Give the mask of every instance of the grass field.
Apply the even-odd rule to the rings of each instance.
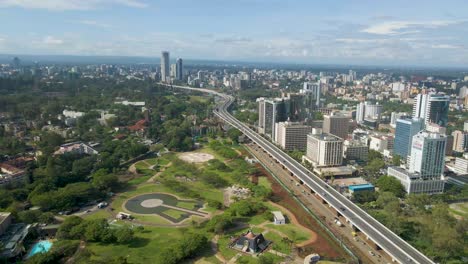
[[[456,203],[450,204],[449,209],[450,212],[455,216],[466,218],[468,217],[468,202],[464,202],[466,203]]]
[[[114,244],[111,246],[98,243],[88,243],[86,247],[94,253],[93,259],[124,257],[127,257],[128,263],[152,263],[158,256],[161,251],[157,249],[168,247],[183,237],[187,230],[182,229],[151,227],[145,227],[145,231],[136,233],[136,239],[129,244]]]
[[[196,203],[192,202],[184,201],[177,203],[177,207],[180,207],[185,209],[192,210],[195,208]]]
[[[163,212],[166,215],[175,219],[178,219],[186,215],[187,213],[177,210],[173,209],[169,209]]]
[[[259,177],[258,180],[258,184],[265,187],[269,189],[271,189],[271,184],[266,177]]]
[[[296,244],[307,240],[310,238],[309,233],[305,228],[301,228],[301,227],[290,224],[279,225],[271,224],[267,224],[266,227],[277,230],[286,235],[289,239],[293,240]]]

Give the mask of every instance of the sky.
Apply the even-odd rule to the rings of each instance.
[[[169,50],[172,58],[180,57],[190,59],[247,61],[290,63],[374,65],[468,66],[468,1],[463,0],[245,0],[0,0],[0,54],[63,55],[106,55],[159,57],[162,50]]]

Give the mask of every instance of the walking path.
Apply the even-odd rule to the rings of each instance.
[[[154,175],[149,179],[148,178],[147,183],[154,183],[157,177],[159,177],[166,169],[172,165],[172,162],[169,162],[169,163],[162,167],[161,170]]]

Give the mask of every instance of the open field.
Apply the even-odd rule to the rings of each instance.
[[[464,219],[468,218],[468,202],[463,202],[465,203],[456,203],[450,204],[449,209],[449,210],[455,218],[460,219]]]

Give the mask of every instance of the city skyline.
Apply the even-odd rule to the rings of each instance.
[[[297,1],[289,2],[256,0],[228,2],[222,5],[212,0],[194,4],[188,1],[177,3],[142,0],[95,0],[73,1],[47,0],[42,1],[18,0],[0,0],[0,23],[8,26],[0,29],[0,54],[75,55],[87,55],[159,57],[161,50],[168,50],[180,57],[190,59],[318,64],[397,65],[424,65],[462,67],[468,66],[467,28],[468,18],[463,12],[468,4],[461,1],[413,1],[409,3],[401,1],[355,1],[339,2]],[[175,19],[179,23],[169,23]]]

